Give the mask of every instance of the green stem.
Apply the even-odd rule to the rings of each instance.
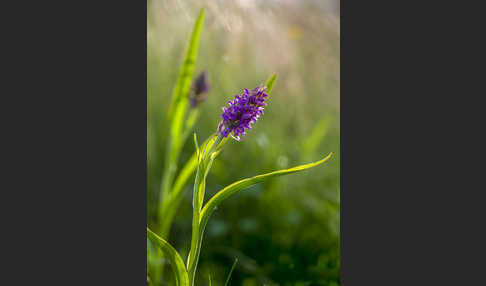
[[[202,157],[199,161],[193,191],[193,215],[192,228],[191,247],[187,261],[188,272],[190,285],[193,286],[195,281],[195,276],[200,253],[204,228],[200,228],[200,215],[204,199],[206,179],[213,161],[226,141],[219,136],[218,136],[215,141],[208,150],[206,148],[200,151]]]
[[[181,203],[183,199],[184,187],[187,181],[190,177],[195,171],[198,165],[197,150],[181,170],[175,180],[168,196],[162,203],[162,210],[163,214],[161,216],[162,220],[159,222],[160,226],[160,230],[159,232],[162,237],[168,238],[173,221]],[[215,137],[210,137],[206,139],[202,145],[202,149],[207,144],[213,145],[214,141],[212,139]],[[182,140],[185,141],[186,139]]]
[[[192,230],[191,247],[187,261],[188,272],[190,285],[194,285],[194,281],[195,273],[197,265],[198,256],[199,232],[199,217],[200,213],[199,200],[198,196],[201,185],[201,171],[199,165],[198,167],[195,180],[193,195],[193,213]]]

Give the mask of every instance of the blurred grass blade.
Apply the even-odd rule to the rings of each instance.
[[[176,281],[176,285],[181,286],[185,286],[189,285],[189,280],[187,272],[183,261],[175,249],[167,242],[163,239],[158,236],[154,233],[147,227],[147,237],[163,251],[165,255],[169,260],[174,272],[174,276]]]
[[[306,138],[303,142],[302,146],[303,152],[306,156],[312,156],[316,151],[318,147],[324,138],[327,134],[331,123],[332,117],[328,115],[323,117],[314,128],[310,136]]]
[[[198,159],[200,153],[199,146],[196,133],[194,131],[193,138],[194,136],[194,141],[196,152],[195,154]],[[193,159],[194,155],[191,157],[191,160]]]
[[[151,280],[153,284],[158,284],[158,283],[161,279],[161,274],[159,270],[164,265],[162,261],[164,256],[162,250],[158,247],[147,237],[147,272],[150,276]]]
[[[179,71],[179,75],[177,79],[176,85],[173,91],[172,100],[169,110],[168,115],[171,119],[175,110],[176,106],[183,102],[187,104],[187,96],[191,83],[198,51],[200,35],[201,33],[204,16],[204,8],[202,8],[198,17],[194,25],[189,44],[181,70]]]
[[[208,274],[209,278],[209,286],[213,285],[212,284],[211,277],[210,273]]]
[[[188,161],[183,168],[179,174],[169,195],[168,199],[164,201],[162,207],[161,224],[160,233],[162,237],[167,237],[170,231],[171,226],[176,213],[182,201],[184,187],[187,181],[191,176],[194,172],[196,168],[198,163],[197,158],[197,152],[195,152]]]
[[[205,230],[204,229],[210,216],[216,207],[225,199],[238,192],[239,191],[266,180],[270,178],[289,174],[302,171],[319,165],[327,161],[333,155],[332,151],[328,156],[316,162],[298,166],[291,168],[272,172],[260,175],[238,181],[226,187],[213,196],[206,204],[202,210],[200,218],[201,232]]]
[[[267,94],[270,94],[271,91],[275,82],[276,78],[276,74],[273,74],[267,81],[265,84],[265,85],[267,88]]]
[[[224,286],[227,286],[231,277],[233,271],[238,261],[238,260],[236,257],[235,260],[228,275],[225,283]]]
[[[192,108],[189,112],[185,123],[184,130],[182,130],[181,141],[181,142],[185,142],[188,136],[191,132],[192,131],[195,124],[196,123],[199,116],[199,109],[197,108],[193,109]]]
[[[199,42],[204,16],[204,8],[202,8],[198,18],[195,23],[194,27],[184,61],[178,77],[176,85],[173,91],[172,102],[168,112],[170,121],[170,135],[168,139],[165,162],[159,199],[159,221],[164,214],[163,205],[169,194],[177,168],[177,164],[180,151],[188,134],[183,134],[184,120],[186,112],[188,100],[188,94],[190,87],[194,70],[194,67],[197,55]],[[197,112],[193,117],[192,121],[196,122]]]

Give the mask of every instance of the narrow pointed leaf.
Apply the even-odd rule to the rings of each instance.
[[[176,281],[176,285],[181,286],[189,286],[189,281],[188,274],[185,267],[184,263],[182,259],[174,248],[166,241],[154,233],[147,227],[147,237],[156,245],[162,250],[164,254],[169,260],[171,265],[174,272],[174,276]]]
[[[227,277],[226,281],[224,285],[225,286],[227,286],[229,282],[233,271],[238,261],[238,259],[236,258]]]
[[[184,129],[182,132],[181,138],[181,142],[185,142],[187,138],[193,129],[194,125],[196,124],[197,120],[199,117],[199,109],[195,108],[196,109],[190,109],[190,110],[185,121],[185,124]]]
[[[256,176],[238,181],[226,187],[213,196],[206,204],[203,209],[201,213],[200,219],[201,231],[204,231],[204,229],[210,216],[216,207],[224,200],[239,191],[266,180],[273,177],[281,176],[286,175],[297,172],[303,171],[310,168],[317,166],[327,161],[333,154],[332,151],[330,154],[321,160],[316,162],[298,166],[291,168],[272,172]]]
[[[200,35],[201,33],[204,16],[204,8],[202,8],[198,17],[194,25],[190,40],[189,45],[187,49],[184,61],[177,80],[176,85],[173,91],[172,100],[169,110],[168,114],[170,119],[172,117],[177,105],[178,105],[182,102],[187,104],[187,95],[189,91],[193,76],[195,63],[196,61],[198,51]]]
[[[265,84],[265,85],[267,88],[267,94],[270,94],[271,91],[275,82],[276,78],[276,74],[273,74],[267,81]]]
[[[197,136],[195,132],[194,135],[194,142],[196,151],[195,155],[198,157],[199,157],[199,153],[200,153],[199,149],[199,145],[197,140]],[[192,157],[191,158],[192,160]]]

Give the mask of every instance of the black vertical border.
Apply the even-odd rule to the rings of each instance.
[[[483,68],[485,64],[483,26],[478,24],[484,10],[469,3],[443,2],[439,5],[435,2],[341,1],[341,281],[344,286],[361,285],[484,285],[484,240],[484,181],[482,176],[484,153],[484,121],[477,117],[483,115],[484,104],[477,102],[479,94],[484,94]]]
[[[4,166],[0,188],[7,197],[0,200],[2,204],[2,259],[6,265],[0,279],[2,285],[146,285],[146,112],[147,2],[135,0],[119,1],[87,1],[79,2],[52,1],[11,3],[19,6],[2,8],[7,31],[2,39],[5,72],[2,81],[2,115],[9,128],[2,128],[2,162]]]

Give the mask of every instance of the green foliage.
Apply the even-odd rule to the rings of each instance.
[[[219,136],[213,135],[205,145],[203,149],[197,148],[197,139],[195,135],[196,152],[198,156],[198,163],[193,192],[193,204],[192,202],[193,210],[192,229],[191,248],[187,260],[188,273],[191,286],[194,285],[194,281],[202,242],[202,232],[200,232],[200,215],[203,203],[205,193],[206,179],[210,169],[214,160],[221,150],[222,146],[227,142],[227,138],[223,139]]]
[[[188,180],[195,171],[198,164],[198,156],[199,148],[197,144],[197,138],[194,132],[194,138],[196,146],[196,150],[181,170],[177,178],[176,179],[170,194],[169,195],[162,205],[162,209],[164,210],[163,216],[161,222],[161,233],[168,234],[175,215],[180,205],[183,198],[183,194],[184,188]],[[206,146],[211,147],[214,142],[213,138],[209,138],[200,146],[202,147]]]
[[[330,153],[329,155],[322,159],[316,162],[298,166],[287,169],[272,172],[256,176],[238,181],[224,188],[211,198],[205,206],[201,213],[200,224],[203,230],[206,225],[209,218],[212,213],[222,201],[236,193],[251,186],[269,179],[273,177],[281,176],[291,174],[297,172],[303,171],[310,168],[317,166],[327,161],[331,157],[333,153]]]
[[[193,200],[193,213],[192,234],[191,247],[187,261],[189,278],[191,285],[194,285],[196,271],[201,249],[204,231],[211,214],[222,201],[241,190],[274,177],[286,175],[305,170],[319,165],[327,161],[332,155],[332,153],[317,162],[301,165],[291,168],[272,172],[256,176],[238,181],[221,190],[209,200],[203,208],[203,204],[207,174],[214,160],[219,153],[226,142],[225,140],[215,136],[214,142],[208,150],[201,151],[197,148],[198,160],[198,166],[194,185]]]
[[[202,8],[196,21],[191,36],[184,61],[180,70],[172,96],[172,102],[168,114],[170,125],[170,134],[166,148],[166,156],[160,191],[158,209],[158,222],[160,227],[157,229],[161,236],[167,238],[176,212],[181,200],[181,191],[183,185],[193,171],[191,161],[184,168],[178,179],[173,189],[172,183],[176,174],[178,161],[182,147],[199,116],[199,111],[197,108],[189,110],[189,114],[186,119],[188,103],[188,96],[193,76],[195,63],[197,58],[200,37],[204,16],[204,10]],[[163,266],[155,270],[155,275],[157,278],[163,276]]]
[[[200,11],[199,16],[195,22],[184,60],[172,95],[172,102],[168,112],[170,125],[170,133],[166,153],[166,158],[159,199],[159,214],[160,232],[163,237],[167,237],[172,223],[173,217],[176,211],[180,197],[178,197],[179,191],[182,185],[192,172],[191,165],[184,169],[183,175],[178,183],[175,196],[171,195],[173,179],[176,173],[179,156],[182,147],[187,138],[187,136],[197,120],[199,113],[198,109],[191,109],[187,120],[185,117],[187,111],[188,101],[188,96],[194,72],[194,68],[197,57],[200,36],[202,29],[204,17],[204,8]],[[169,203],[176,200],[175,204]]]
[[[173,92],[171,105],[168,113],[169,117],[173,116],[174,109],[179,110],[183,113],[185,112],[184,108],[188,101],[187,97],[193,76],[194,68],[198,52],[200,35],[202,30],[202,26],[204,18],[204,8],[202,8],[194,26],[186,53],[186,55],[181,69],[180,70],[176,85]],[[180,114],[176,113],[176,117],[172,126],[178,126],[183,119]],[[174,135],[180,134],[179,130],[174,130],[173,136]]]
[[[243,87],[251,88],[275,70],[279,75],[278,85],[273,85],[269,106],[265,110],[265,114],[250,132],[243,142],[233,142],[215,159],[207,176],[203,205],[220,190],[238,180],[251,177],[257,172],[266,173],[310,161],[317,156],[333,151],[337,152],[324,168],[312,168],[303,175],[271,178],[253,186],[244,192],[236,192],[213,212],[204,234],[204,246],[201,250],[196,285],[208,285],[207,273],[211,273],[211,284],[223,285],[227,277],[228,267],[237,256],[239,265],[232,273],[230,285],[339,285],[339,224],[340,220],[339,179],[339,33],[333,30],[334,20],[322,15],[319,9],[307,10],[305,19],[294,19],[295,11],[286,11],[287,7],[267,3],[263,9],[239,8],[235,3],[216,4],[207,2],[208,7],[194,74],[201,69],[207,70],[211,80],[211,97],[199,107],[197,116],[192,115],[189,108],[180,128],[179,162],[181,169],[175,171],[170,190],[177,194],[172,215],[170,239],[164,236],[185,259],[189,251],[188,238],[192,229],[191,181],[197,167],[197,155],[192,144],[185,144],[186,139],[195,127],[199,139],[209,138],[214,132],[221,113],[221,106]],[[198,13],[201,3],[190,0],[182,6],[175,7],[174,1],[167,1],[149,10],[147,74],[147,221],[152,230],[158,230],[158,200],[170,138],[171,122],[164,119],[174,115],[174,85],[182,71],[177,67],[185,56],[187,37],[191,32],[187,20]],[[172,273],[168,272],[159,282],[150,272],[149,277],[153,286],[172,285]],[[239,27],[237,21],[249,15],[265,20],[265,29],[251,21]],[[154,250],[150,248],[150,270],[164,264]],[[204,150],[205,143],[200,140],[199,146]],[[286,39],[299,34],[300,39]]]
[[[276,74],[274,74],[266,81],[265,85],[267,88],[267,94],[269,95],[272,89],[276,79]]]
[[[199,259],[203,235],[204,231],[209,215],[205,218],[201,215],[206,187],[206,179],[213,163],[214,159],[217,157],[228,140],[228,138],[221,138],[220,136],[216,135],[211,136],[207,144],[205,144],[203,151],[198,147],[196,134],[194,134],[194,139],[198,163],[193,192],[193,215],[192,230],[191,247],[187,261],[189,278],[192,286],[194,284],[197,266]],[[268,89],[267,94],[271,94],[270,93],[276,78],[275,73],[267,82]],[[258,178],[254,181],[257,182]]]
[[[313,156],[326,135],[328,133],[332,118],[330,115],[327,115],[321,119],[316,125],[313,130],[310,136],[304,139],[302,146],[303,152],[307,157]]]
[[[167,242],[162,238],[158,236],[154,233],[147,227],[147,237],[156,245],[162,250],[164,254],[169,260],[173,269],[174,274],[176,281],[177,286],[185,286],[189,285],[189,281],[187,272],[184,263],[182,259],[174,248]]]
[[[235,259],[233,264],[228,275],[225,283],[224,286],[227,286],[229,282],[234,269],[238,261],[238,259]]]

